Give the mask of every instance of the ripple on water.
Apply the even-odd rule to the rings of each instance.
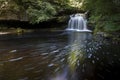
[[[10,53],[14,53],[18,51],[16,50],[11,50]]]
[[[22,60],[24,58],[22,57],[18,57],[20,58],[16,58],[8,60],[8,61],[12,62]]]
[[[40,55],[44,56],[49,54],[48,53],[43,53]]]
[[[28,77],[23,77],[25,78],[17,79],[20,80],[28,80]]]
[[[25,71],[29,71],[35,69],[35,67],[32,67],[24,69]]]
[[[54,66],[54,64],[52,63],[47,66],[50,67]]]

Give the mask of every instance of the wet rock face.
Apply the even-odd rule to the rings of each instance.
[[[13,12],[7,11],[0,16],[0,20],[15,20],[24,21],[28,21],[28,17],[25,12],[21,13],[17,12]],[[16,13],[17,13],[17,14],[16,15]]]
[[[28,16],[26,15],[26,11],[24,9],[20,9],[20,8],[14,1],[10,0],[2,0],[4,1],[0,1],[0,20],[17,20],[24,21],[28,21]]]

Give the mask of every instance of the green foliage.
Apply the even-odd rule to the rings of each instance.
[[[24,12],[26,14],[29,19],[28,19],[30,22],[34,24],[34,23],[38,23],[44,21],[54,18],[56,14],[67,9],[68,8],[70,8],[68,4],[69,4],[69,0],[0,0],[0,5],[4,5],[6,1],[8,3],[0,10],[0,14],[6,15],[6,13],[9,13],[18,14],[18,16],[22,14],[22,12],[24,16]]]
[[[35,0],[37,1],[31,0],[16,0],[16,3],[21,6],[22,5],[26,11],[28,15],[30,22],[34,24],[34,23],[38,23],[44,21],[48,21],[46,20],[52,19],[56,16],[55,15],[61,11],[65,10],[66,9],[70,7],[68,6],[69,0]]]
[[[52,18],[56,13],[56,11],[52,5],[50,3],[44,2],[39,1],[36,5],[37,6],[29,6],[27,10],[28,16],[29,14],[30,22],[33,23],[38,23],[44,21],[45,21]]]
[[[110,22],[112,21],[108,22],[108,20],[105,25],[104,30],[108,32],[111,31],[109,32],[114,31],[120,30],[120,25],[119,25],[116,23]]]
[[[118,0],[84,0],[83,6],[82,9],[86,10],[90,10],[91,14],[90,21],[91,23],[95,23],[96,27],[96,29],[94,30],[99,31],[107,31],[105,32],[114,31],[120,31],[120,25],[119,27],[120,23],[119,24],[120,20],[120,1]]]

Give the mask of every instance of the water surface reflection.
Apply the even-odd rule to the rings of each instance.
[[[0,36],[0,80],[110,80],[108,79],[116,80],[114,79],[119,80],[120,62],[120,53],[119,55],[120,49],[119,42],[117,41],[113,41],[107,40],[99,36],[94,37],[91,33],[68,32],[58,31],[41,31],[39,32],[27,33],[20,35],[10,34],[12,35],[4,35]]]
[[[120,58],[119,51],[120,53],[119,47],[120,49],[119,41],[113,41],[109,39],[106,39],[100,36],[101,35],[92,36],[92,34],[91,33],[75,32],[70,32],[69,38],[70,37],[69,41],[70,43],[70,47],[68,59],[68,62],[71,74],[72,77],[69,79],[67,80],[110,80],[108,79],[113,80],[119,78],[120,69],[119,68],[120,66],[119,61],[120,63]]]
[[[80,61],[82,63],[85,57],[86,57],[86,53],[85,50],[87,46],[89,40],[90,41],[92,38],[92,34],[88,32],[81,32],[71,31],[69,35],[69,40],[70,44],[69,42],[70,48],[70,52],[68,53],[70,53],[68,58],[68,62],[69,62],[71,68],[73,69],[77,66],[75,65],[80,65]]]
[[[59,35],[63,32],[55,31],[57,32],[45,31],[41,31],[43,32],[25,33],[27,34],[17,35],[13,34],[9,35],[5,35],[1,36],[0,41],[0,80],[46,80],[50,78],[50,76],[51,76],[55,74],[63,69],[64,65],[65,58],[63,58],[67,55],[64,55],[64,47],[65,47],[67,43],[66,44],[67,38],[63,35]]]

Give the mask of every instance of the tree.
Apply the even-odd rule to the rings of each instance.
[[[95,30],[98,31],[100,30],[109,32],[112,31],[120,31],[120,1],[118,0],[84,0],[83,5],[83,9],[86,10],[90,10],[91,13],[90,22],[94,22],[96,25],[96,26]]]
[[[37,1],[31,0],[13,0],[17,5],[22,7],[26,12],[29,18],[29,21],[34,24],[34,23],[38,23],[44,21],[46,21],[50,19],[54,18],[54,17],[61,9],[65,9],[65,6],[69,6],[67,4],[68,1],[69,3],[69,0],[35,0]]]

